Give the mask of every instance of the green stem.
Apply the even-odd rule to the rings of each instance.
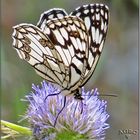
[[[32,132],[30,128],[21,126],[19,125],[15,125],[17,124],[12,123],[2,120],[1,119],[1,124],[9,128],[22,134],[22,135],[26,135],[31,136],[32,134]]]

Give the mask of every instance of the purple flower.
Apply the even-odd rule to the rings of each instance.
[[[61,110],[64,104],[64,99],[65,97],[60,93],[59,95],[51,96],[47,97],[48,95],[60,92],[58,88],[57,88],[51,84],[44,81],[42,83],[42,87],[37,86],[33,85],[32,87],[34,91],[27,96],[26,97],[30,104],[29,105],[27,112],[27,116],[32,128],[34,136],[37,140],[92,140],[101,140],[105,139],[105,130],[109,128],[109,124],[106,123],[107,120],[109,116],[106,111],[107,103],[107,102],[98,98],[99,93],[98,93],[97,89],[93,90],[89,92],[85,92],[83,87],[82,90],[82,95],[83,99],[82,101],[74,99],[73,97],[66,97],[66,101],[64,109],[62,111],[58,117],[55,127],[54,126],[55,121],[58,114]]]

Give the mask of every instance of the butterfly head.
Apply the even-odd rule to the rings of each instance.
[[[76,89],[76,90],[74,94],[74,98],[78,100],[83,100],[83,98],[82,97],[79,89]]]

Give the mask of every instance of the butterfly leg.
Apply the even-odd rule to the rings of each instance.
[[[65,107],[66,101],[66,96],[64,96],[64,102],[62,108],[57,115],[54,123],[54,128],[56,126],[57,120],[59,116]],[[45,102],[47,98],[51,96],[59,95],[61,92],[60,90],[60,92],[52,94],[49,94],[47,97],[46,95]]]
[[[83,100],[81,100],[81,112],[80,112],[82,115],[83,111],[83,107],[84,103],[83,105]]]
[[[66,96],[64,96],[64,101],[63,105],[61,109],[57,115],[54,123],[54,128],[56,126],[57,120],[59,116],[65,107],[66,103]]]
[[[47,98],[51,96],[59,95],[61,92],[60,90],[60,92],[52,94],[50,94],[46,96],[45,100],[45,102]]]
[[[83,113],[83,107],[85,105],[81,99],[80,103],[79,102],[78,100],[75,108],[74,107],[73,116],[75,116],[77,111],[77,107],[81,115]],[[80,105],[79,105],[80,104]],[[80,109],[79,109],[80,108]]]

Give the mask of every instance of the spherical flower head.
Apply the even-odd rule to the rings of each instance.
[[[58,88],[57,88],[53,85],[44,81],[43,80],[41,87],[33,85],[32,87],[34,91],[34,92],[30,93],[26,98],[29,102],[29,106],[27,112],[27,117],[31,125],[35,139],[40,140],[104,140],[105,138],[105,130],[109,128],[109,124],[106,123],[107,120],[109,116],[106,111],[107,103],[107,102],[98,98],[99,93],[98,93],[97,89],[87,92],[84,91],[84,88],[82,88],[82,96],[83,100],[77,100],[73,98],[75,97],[66,97],[66,101],[64,105],[64,98],[65,98],[61,93],[58,95],[47,96],[49,95],[60,92]],[[56,118],[58,114],[61,110],[63,106],[64,106],[64,108],[58,117],[57,122]],[[54,127],[54,125],[54,124],[56,120],[56,124]]]

